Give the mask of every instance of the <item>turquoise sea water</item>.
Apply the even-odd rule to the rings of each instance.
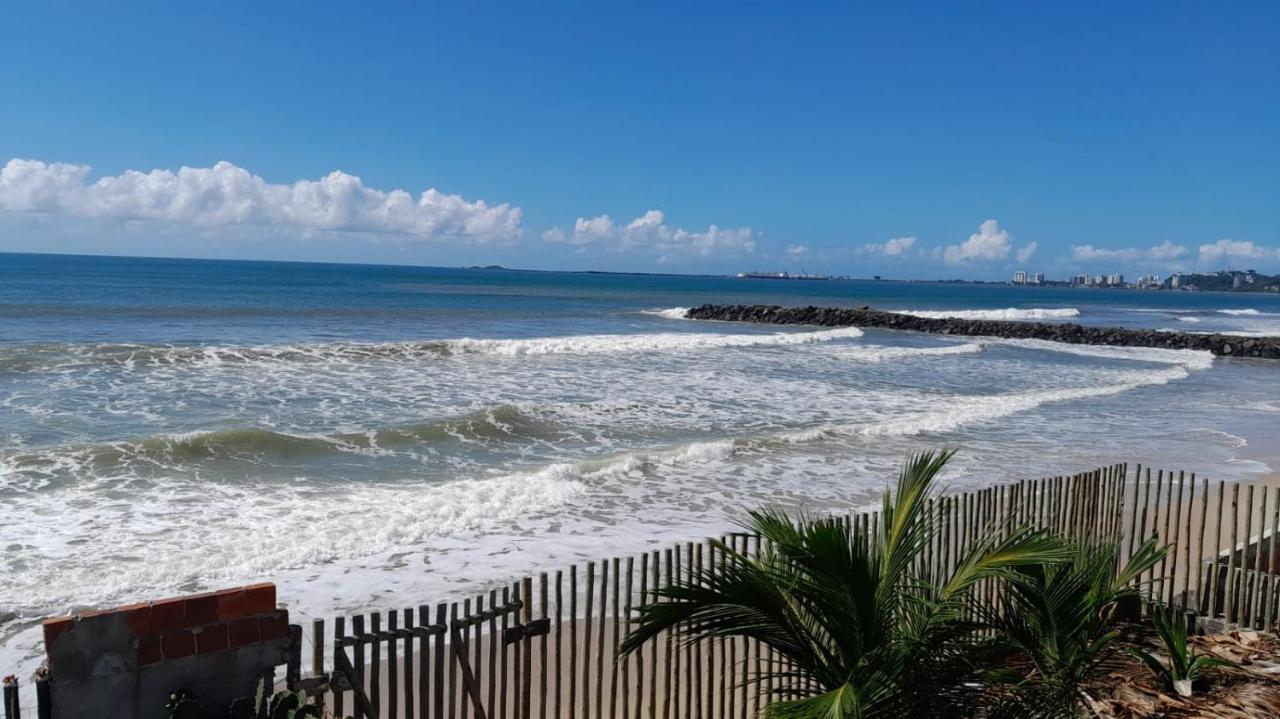
[[[0,547],[0,667],[29,664],[38,651],[34,621],[49,614],[261,579],[278,581],[282,597],[304,616],[420,602],[574,559],[622,554],[668,539],[699,537],[728,527],[743,508],[772,503],[830,509],[865,505],[884,486],[899,458],[915,448],[960,448],[949,482],[954,488],[1078,470],[1118,461],[1151,463],[1224,479],[1258,476],[1275,460],[1280,386],[1273,364],[1193,353],[922,336],[895,332],[742,326],[681,320],[673,309],[709,302],[838,305],[1198,331],[1280,334],[1280,296],[1089,290],[882,282],[791,282],[709,277],[633,276],[367,266],[0,254]]]

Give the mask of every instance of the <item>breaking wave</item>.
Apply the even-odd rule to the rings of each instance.
[[[1262,314],[1256,309],[1249,308],[1245,309],[1224,309],[1218,310],[1219,313],[1237,316],[1256,316]]]
[[[915,357],[941,356],[971,354],[983,351],[984,343],[968,343],[935,347],[901,347],[879,346],[873,345],[843,348],[836,350],[836,356],[857,361],[870,362],[878,362]]]
[[[989,343],[1098,358],[1180,365],[1192,370],[1210,369],[1215,359],[1210,351],[1115,346],[1080,345],[1034,339],[992,339]]]
[[[975,320],[1016,320],[1061,319],[1077,317],[1081,312],[1075,308],[1006,308],[1004,309],[978,310],[894,310],[900,314],[906,314],[924,318],[939,319],[949,318]]]
[[[184,364],[323,362],[348,364],[389,360],[413,360],[466,355],[527,356],[560,354],[594,354],[676,351],[718,348],[801,345],[863,336],[857,327],[803,332],[794,331],[752,334],[676,333],[578,335],[521,339],[484,339],[466,338],[419,342],[381,343],[329,343],[325,344],[249,347],[156,345],[69,345],[60,352],[46,348],[36,354],[19,348],[0,351],[0,370],[19,372],[53,371],[82,368],[87,365],[101,364],[135,368],[162,367]]]
[[[640,311],[644,314],[652,315],[662,317],[668,319],[687,319],[686,315],[690,308],[686,307],[672,307],[674,308],[656,309],[649,309]]]

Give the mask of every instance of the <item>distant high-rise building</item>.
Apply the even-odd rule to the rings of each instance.
[[[1180,272],[1175,272],[1170,279],[1170,285],[1172,289],[1176,289],[1180,288],[1182,281],[1182,276]]]
[[[1076,276],[1073,280],[1073,284],[1084,286],[1089,284],[1089,276],[1086,274],[1081,274]]]
[[[1043,284],[1045,280],[1045,273],[1035,273],[1032,281],[1036,284]]]
[[[1117,273],[1113,273],[1107,277],[1106,282],[1108,286],[1115,287],[1123,286],[1124,282],[1124,278],[1122,274]]]
[[[1027,280],[1027,274],[1024,270],[1019,270],[1014,273],[1013,278],[1013,284],[1026,284]]]

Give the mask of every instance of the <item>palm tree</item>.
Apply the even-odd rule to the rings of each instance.
[[[777,719],[820,717],[831,719],[949,715],[948,691],[959,687],[975,637],[975,625],[965,620],[972,588],[982,580],[1013,578],[1018,567],[1032,567],[1065,558],[1062,544],[1039,531],[1010,527],[977,541],[958,561],[954,570],[935,577],[920,559],[940,523],[928,504],[935,480],[954,452],[925,452],[911,456],[902,469],[894,491],[884,493],[880,523],[871,537],[838,518],[803,516],[794,518],[777,509],[752,512],[744,527],[761,536],[767,549],[758,557],[747,556],[720,542],[717,549],[726,557],[715,572],[704,570],[657,590],[657,601],[640,608],[637,628],[626,638],[621,651],[632,652],[664,631],[676,631],[686,642],[738,636],[758,640],[792,668],[772,673],[785,688],[772,695],[764,716]]]
[[[1120,568],[1120,546],[1113,542],[1074,544],[1068,560],[1040,565],[1028,564],[1015,568],[997,606],[986,611],[988,624],[1008,647],[1029,666],[1015,685],[1013,694],[992,716],[1057,718],[1075,716],[1090,703],[1081,686],[1097,669],[1115,656],[1118,633],[1115,619],[1116,605],[1124,599],[1140,597],[1140,577],[1164,557],[1167,550],[1153,537],[1140,544],[1124,568]]]

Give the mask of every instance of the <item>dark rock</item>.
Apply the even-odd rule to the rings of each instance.
[[[801,324],[831,327],[851,326],[896,329],[939,334],[1041,339],[1066,343],[1203,350],[1219,355],[1280,359],[1280,338],[1256,339],[1218,334],[1208,335],[1108,327],[1087,327],[1072,323],[1053,324],[1049,323],[932,318],[878,311],[865,306],[853,309],[839,308],[784,308],[779,306],[709,305],[689,309],[685,317],[696,319],[793,325]]]

